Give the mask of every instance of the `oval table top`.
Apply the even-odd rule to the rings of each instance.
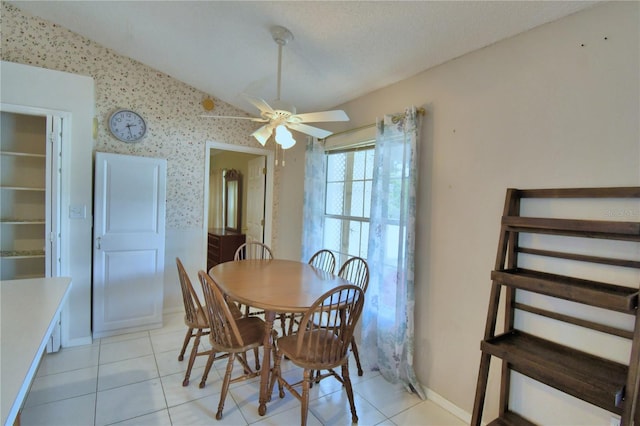
[[[350,284],[347,280],[311,266],[304,262],[278,259],[270,260],[246,260],[226,262],[216,265],[209,270],[209,274],[226,294],[236,301],[267,311],[293,313],[303,313],[324,293],[340,285]]]

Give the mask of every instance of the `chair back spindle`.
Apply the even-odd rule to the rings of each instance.
[[[325,249],[321,249],[312,255],[308,262],[310,265],[322,270],[333,273],[335,269],[336,262],[334,254],[329,250]]]
[[[273,259],[273,255],[271,249],[265,244],[255,241],[242,244],[236,251],[234,255],[234,260],[259,259]]]
[[[338,275],[351,283],[360,287],[365,293],[367,289],[369,280],[369,269],[365,260],[359,257],[353,257],[345,262],[339,270]]]
[[[198,297],[192,285],[189,277],[180,259],[176,257],[176,262],[178,271],[178,275],[181,287],[185,312],[185,320],[190,323],[197,323],[197,318],[198,310],[202,311],[202,307]]]
[[[232,351],[232,348],[245,345],[239,331],[233,314],[225,298],[215,282],[210,278],[206,272],[200,271],[198,275],[201,283],[206,305],[206,312],[212,332],[210,338],[212,345],[219,351],[223,352]]]

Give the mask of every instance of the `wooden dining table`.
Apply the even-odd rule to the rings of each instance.
[[[209,275],[215,280],[226,295],[239,302],[265,311],[264,353],[262,363],[260,386],[259,408],[258,412],[262,417],[266,412],[266,403],[271,399],[268,391],[271,369],[272,331],[275,318],[277,313],[305,313],[316,300],[326,292],[338,286],[350,283],[339,277],[303,262],[277,259],[270,260],[246,260],[227,262],[216,265],[209,270]]]

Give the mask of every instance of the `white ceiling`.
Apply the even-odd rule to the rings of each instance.
[[[286,26],[294,35],[294,40],[284,47],[281,99],[295,105],[299,113],[328,109],[485,46],[594,5],[591,1],[246,1],[10,1],[24,11],[61,25],[125,56],[135,59],[253,115],[258,111],[238,95],[245,92],[269,101],[276,98],[277,78],[277,46],[268,30],[275,25]]]

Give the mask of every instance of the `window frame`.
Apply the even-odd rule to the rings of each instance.
[[[337,256],[337,261],[340,265],[349,258],[355,256],[366,258],[370,218],[370,198],[367,204],[363,197],[362,215],[350,215],[331,213],[327,213],[328,187],[330,183],[341,182],[345,184],[343,188],[343,203],[342,210],[353,201],[350,197],[354,193],[350,190],[347,196],[347,187],[346,183],[363,182],[363,194],[366,194],[366,182],[373,183],[373,169],[375,162],[375,139],[363,141],[349,146],[326,150],[324,154],[326,158],[325,167],[325,190],[322,215],[324,234],[322,238],[324,246],[328,246]],[[331,155],[355,153],[359,151],[371,151],[371,165],[367,163],[367,154],[365,154],[363,166],[365,170],[363,179],[353,179],[353,173],[355,162],[355,155],[351,156],[351,161],[347,160],[344,180],[330,180],[329,169],[329,159]],[[326,242],[327,219],[342,221],[340,235],[339,248],[329,246]],[[350,253],[351,239],[351,222],[358,222],[360,227],[359,232],[358,253]],[[363,224],[366,224],[366,234],[363,239]],[[367,179],[367,168],[371,169],[370,177]]]

